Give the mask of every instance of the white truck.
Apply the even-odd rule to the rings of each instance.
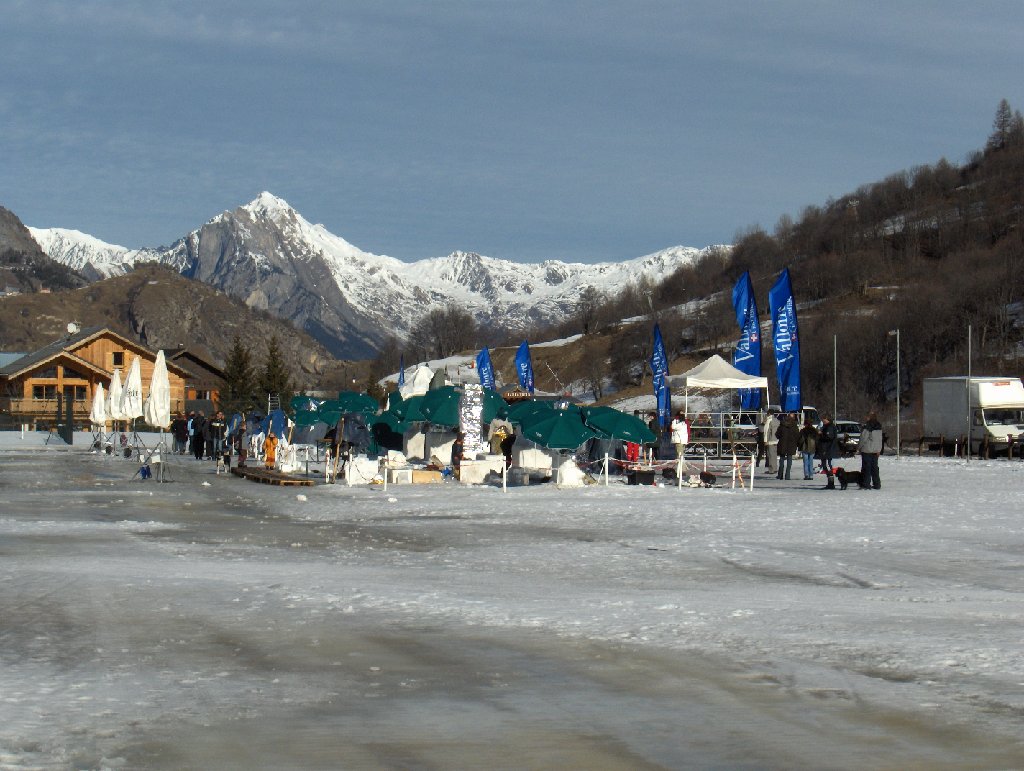
[[[950,443],[966,435],[969,422],[971,451],[979,453],[984,447],[995,453],[1006,452],[1010,441],[1020,441],[1024,431],[1024,385],[1018,377],[980,377],[950,376],[923,379],[923,433],[929,437],[943,437]]]

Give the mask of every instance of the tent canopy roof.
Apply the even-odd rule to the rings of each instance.
[[[764,377],[754,376],[744,373],[726,361],[719,355],[715,354],[705,361],[680,375],[669,376],[667,380],[670,387],[737,389],[753,389],[768,388],[768,379]]]

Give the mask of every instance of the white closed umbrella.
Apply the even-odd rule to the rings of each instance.
[[[97,383],[90,413],[90,421],[96,429],[101,432],[105,429],[105,424],[107,420],[107,412],[103,386],[102,383]]]
[[[112,421],[120,421],[125,419],[120,406],[123,392],[121,376],[119,369],[115,369],[112,376],[109,391],[107,405],[107,416]]]
[[[130,367],[124,383],[120,401],[120,411],[124,419],[133,421],[143,415],[143,400],[140,361],[136,355]]]
[[[149,393],[144,404],[144,414],[146,421],[149,425],[165,430],[170,424],[170,391],[168,373],[164,352],[160,350],[157,355],[150,384]]]

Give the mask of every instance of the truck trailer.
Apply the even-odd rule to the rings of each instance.
[[[966,435],[970,424],[970,449],[976,454],[984,447],[995,453],[1006,452],[1011,441],[1020,441],[1024,432],[1024,386],[1020,378],[949,376],[923,379],[923,420],[924,434],[929,437],[943,437],[951,442]]]

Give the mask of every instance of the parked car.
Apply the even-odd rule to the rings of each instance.
[[[840,419],[836,419],[835,424],[837,429],[839,450],[844,455],[851,456],[857,453],[859,446],[860,432],[861,428],[859,423],[855,421]]]

